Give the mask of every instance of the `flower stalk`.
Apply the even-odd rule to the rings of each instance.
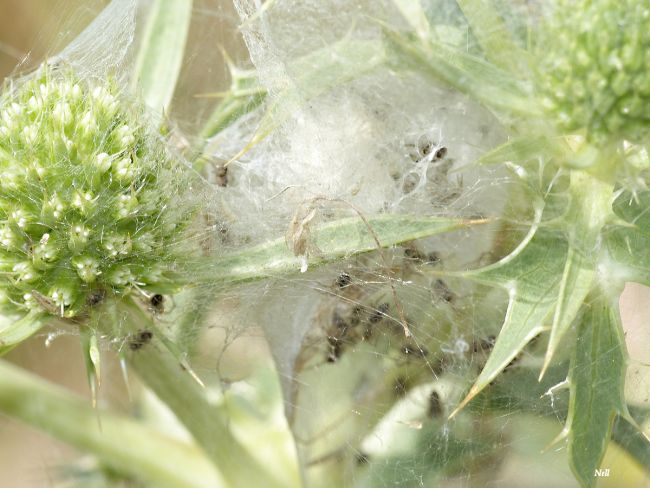
[[[228,486],[210,461],[195,447],[163,435],[135,421],[102,411],[93,410],[85,399],[76,398],[61,388],[53,385],[0,359],[0,411],[42,430],[82,450],[95,454],[109,466],[119,472],[155,486],[174,488],[215,488]]]

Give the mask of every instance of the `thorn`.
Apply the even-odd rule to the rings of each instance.
[[[550,364],[554,351],[552,351],[549,346],[549,348],[545,356],[543,365],[541,369],[540,374],[538,378],[538,382],[541,382]]]
[[[555,445],[564,440],[565,440],[569,433],[569,429],[566,425],[559,434],[552,440],[542,449],[541,453],[545,453],[549,450]]]
[[[262,138],[255,134],[253,137],[245,147],[227,161],[222,167],[226,167],[238,159],[245,154],[261,140]]]
[[[540,396],[540,399],[546,396],[554,397],[555,393],[555,392],[561,390],[569,388],[570,384],[568,379],[566,379],[561,382],[551,387],[544,393]]]
[[[89,385],[91,393],[91,401],[92,407],[93,409],[97,409],[97,391],[96,376],[92,373],[89,378]]]
[[[123,380],[127,391],[127,395],[130,403],[134,402],[133,401],[129,380],[126,360],[123,354],[120,354],[120,367],[122,374]]]
[[[470,390],[466,396],[456,408],[452,412],[447,419],[450,420],[472,400],[481,390],[475,383]]]
[[[91,335],[89,342],[89,349],[88,353],[93,366],[94,372],[93,376],[97,384],[97,389],[101,388],[101,355],[97,337],[97,333],[96,332]]]
[[[237,68],[234,62],[223,44],[219,43],[217,47],[221,53],[225,63],[231,75],[231,77],[234,77],[234,74]]]
[[[185,359],[181,359],[180,364],[181,368],[188,372],[193,379],[203,388],[205,388],[205,384],[203,382],[189,365]]]

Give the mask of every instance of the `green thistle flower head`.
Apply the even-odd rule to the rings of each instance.
[[[172,286],[170,267],[172,248],[191,217],[192,208],[179,189],[190,189],[187,169],[175,162],[158,135],[147,128],[143,111],[121,101],[115,83],[81,79],[69,70],[46,69],[18,86],[8,85],[0,100],[0,281],[0,300],[6,311],[41,310],[66,317],[74,317],[88,312],[98,294],[122,295],[135,286],[154,291]]]
[[[545,108],[563,133],[583,133],[590,142],[600,145],[612,140],[626,140],[637,142],[647,138],[650,109],[650,72],[647,68],[650,64],[650,3],[646,0],[558,0],[557,9],[550,22],[545,41],[541,46],[544,51],[539,78],[539,86]]]

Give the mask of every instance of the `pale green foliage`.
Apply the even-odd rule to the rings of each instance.
[[[72,318],[87,311],[90,303],[105,295],[122,295],[134,286],[152,290],[168,288],[172,282],[168,274],[171,248],[192,212],[190,200],[178,191],[189,185],[188,172],[173,159],[158,136],[145,127],[143,111],[124,104],[114,84],[77,78],[71,70],[46,68],[26,81],[7,87],[0,103],[0,167],[2,172],[0,208],[0,265],[2,269],[0,292],[8,310],[40,311]]]
[[[133,78],[136,83],[135,91],[143,94],[143,100],[149,108],[156,112],[168,112],[182,63],[190,22],[192,7],[192,0],[168,0],[164,2],[154,2],[149,16],[148,23],[142,46],[140,48],[136,70],[137,76]]]
[[[403,61],[422,73],[444,81],[489,106],[501,118],[509,122],[513,138],[484,156],[481,163],[505,164],[522,184],[524,195],[533,204],[525,211],[534,216],[524,237],[505,257],[490,266],[456,274],[507,290],[510,303],[501,330],[488,361],[456,413],[489,386],[533,338],[549,330],[550,335],[540,377],[570,349],[574,352],[569,369],[570,401],[567,424],[560,438],[569,438],[569,462],[583,486],[595,485],[594,471],[602,461],[616,415],[636,425],[627,412],[623,390],[626,354],[616,301],[625,281],[648,282],[647,220],[645,216],[647,196],[647,148],[650,81],[647,71],[650,48],[650,8],[646,1],[559,0],[548,17],[541,19],[540,28],[528,34],[536,47],[526,55],[501,43],[480,42],[483,57],[461,51],[446,53],[401,34],[391,33]],[[485,97],[489,90],[505,85],[495,74],[497,67],[486,59],[509,70],[500,74],[531,87],[530,106],[544,108],[540,114],[518,110],[518,104],[503,104],[508,97]],[[466,17],[478,41],[494,39],[488,24],[472,10]],[[510,55],[531,69],[520,70],[517,63],[499,63]],[[458,74],[449,59],[464,61]],[[510,217],[521,218],[522,204]],[[470,2],[458,2],[468,9]]]
[[[617,306],[610,297],[592,297],[592,302],[585,308],[584,315],[578,327],[578,334],[570,376],[572,393],[567,426],[569,433],[568,447],[574,472],[582,484],[588,486],[593,483],[593,473],[599,466],[607,446],[615,417],[619,415],[630,418],[624,399],[623,389],[626,364],[625,345]]]

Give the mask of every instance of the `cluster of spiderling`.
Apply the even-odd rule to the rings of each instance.
[[[388,290],[384,287],[366,290],[360,277],[343,270],[337,277],[333,285],[333,291],[337,298],[330,317],[328,307],[323,318],[327,349],[324,360],[328,363],[336,363],[348,349],[354,349],[357,344],[367,341],[373,342],[376,334],[382,335],[389,334],[395,339],[389,349],[403,359],[426,359],[429,354],[427,346],[419,342],[405,337],[402,325],[396,318],[397,311],[393,298]],[[435,252],[423,253],[411,242],[404,248],[401,263],[404,273],[411,273],[410,267],[430,266],[435,267],[440,263],[440,256]],[[437,278],[428,283],[433,300],[440,304],[452,306],[456,296],[443,280]]]
[[[175,163],[159,136],[148,129],[141,109],[128,105],[119,97],[116,84],[109,81],[80,79],[71,70],[43,68],[37,75],[17,85],[7,85],[0,102],[0,299],[4,308],[15,312],[37,310],[66,317],[74,317],[87,312],[95,303],[94,296],[119,295],[136,286],[154,291],[172,286],[168,270],[170,247],[189,218],[190,208],[177,189],[189,187],[187,172]]]
[[[540,70],[539,85],[544,106],[563,132],[574,132],[585,131],[590,142],[605,143],[612,138],[639,141],[647,137],[648,110],[650,106],[650,75],[647,69],[650,58],[650,4],[645,0],[558,0],[558,8],[549,25],[548,35],[543,44],[544,54]]]

